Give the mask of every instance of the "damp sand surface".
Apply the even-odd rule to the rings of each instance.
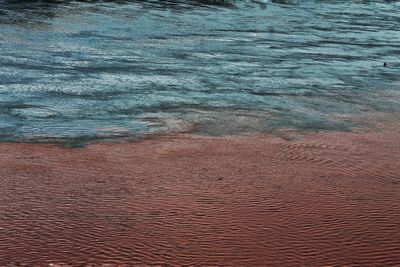
[[[66,148],[50,145],[0,143],[0,266],[46,266],[50,264],[62,264],[74,266],[107,264],[113,265],[224,266],[395,266],[400,264],[400,128],[396,126],[379,129],[348,132],[301,133],[287,130],[281,132],[281,137],[258,134],[246,136],[207,137],[188,134],[176,134],[156,137],[135,142],[93,144],[82,148]]]

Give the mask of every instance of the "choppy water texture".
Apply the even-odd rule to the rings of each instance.
[[[400,63],[400,4],[396,1],[274,1],[265,5],[250,1],[152,1],[87,2],[67,1],[0,1],[0,140],[86,139],[133,135],[162,131],[172,131],[195,127],[199,132],[218,134],[248,131],[270,131],[284,127],[303,129],[346,130],[353,125],[343,120],[333,119],[335,115],[365,112],[400,112]]]

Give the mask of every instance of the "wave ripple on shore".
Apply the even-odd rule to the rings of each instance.
[[[266,135],[216,138],[181,135],[159,137],[134,143],[114,144],[99,144],[73,149],[43,145],[1,144],[0,165],[2,184],[0,191],[0,265],[59,263],[75,265],[86,264],[167,264],[173,266],[191,265],[270,266],[294,265],[317,266],[346,266],[351,265],[395,266],[400,264],[400,222],[399,129],[389,128],[380,132],[314,133],[299,137],[296,132],[286,131],[281,135],[297,137],[289,141]]]

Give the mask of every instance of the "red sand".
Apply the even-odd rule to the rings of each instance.
[[[67,264],[75,266],[86,264],[166,265],[283,266],[341,266],[345,265],[378,266],[400,266],[400,134],[399,127],[391,127],[380,132],[326,133],[308,134],[297,140],[288,141],[267,135],[216,138],[187,135],[176,135],[120,144],[103,143],[76,149],[70,149],[46,145],[0,143],[0,265],[30,265]],[[296,134],[286,131],[285,136]]]

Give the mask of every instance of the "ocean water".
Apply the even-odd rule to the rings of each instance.
[[[77,141],[143,135],[151,133],[191,130],[200,133],[216,135],[260,131],[270,132],[284,128],[308,130],[349,130],[355,124],[343,118],[376,112],[396,114],[400,111],[400,1],[266,1],[262,3],[255,1],[180,0],[122,1],[14,1],[0,0],[0,141],[49,141],[60,140]]]

